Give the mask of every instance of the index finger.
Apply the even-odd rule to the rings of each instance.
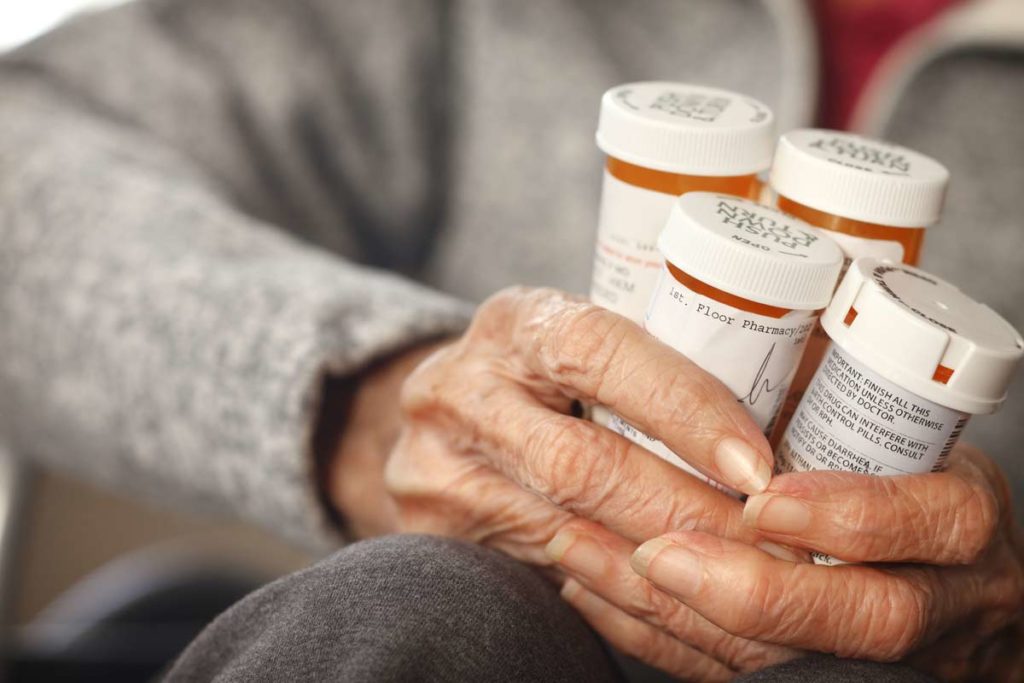
[[[756,530],[784,543],[819,551],[852,562],[920,562],[939,565],[973,564],[987,551],[1009,507],[1007,484],[996,466],[978,450],[962,446],[952,453],[948,469],[942,472],[884,477],[853,473],[824,471],[785,474],[776,478],[766,492],[747,499],[743,519]]]
[[[852,657],[885,660],[899,660],[955,623],[995,602],[995,595],[1010,591],[1008,602],[1017,605],[1020,581],[995,565],[978,569],[959,567],[941,569],[912,566],[886,569],[863,565],[824,566],[779,560],[750,546],[700,532],[674,532],[642,544],[630,560],[636,571],[728,632],[756,640]],[[1009,620],[1012,614],[1005,609],[992,619]]]
[[[722,383],[681,354],[646,333],[635,323],[593,304],[572,300],[553,290],[538,290],[521,312],[514,330],[516,348],[525,349],[522,358],[529,370],[553,384],[570,397],[605,404],[625,420],[662,441],[681,458],[706,475],[743,493],[755,494],[765,490],[772,476],[773,456],[768,442],[749,414]]]

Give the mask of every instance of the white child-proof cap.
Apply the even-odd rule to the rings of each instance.
[[[822,325],[834,342],[859,361],[885,378],[919,396],[952,409],[974,414],[995,412],[1004,400],[1008,385],[1024,351],[1024,340],[1010,324],[988,307],[975,301],[950,284],[913,267],[862,257],[853,262],[821,320]]]
[[[940,216],[949,178],[949,171],[934,159],[906,148],[852,134],[820,129],[802,129],[786,133],[779,138],[770,175],[770,185],[780,195],[814,209],[851,219],[894,227],[924,227],[936,223]]]
[[[774,146],[774,118],[770,108],[755,99],[726,90],[671,82],[639,82],[614,87],[603,94],[596,138],[599,148],[608,155],[629,163],[657,170],[689,175],[712,176],[736,176],[757,173],[769,168]]]
[[[776,209],[736,197],[705,192],[690,192],[677,199],[657,244],[667,261],[687,274],[713,287],[754,302],[787,309],[813,310],[824,307],[831,298],[843,261],[843,255],[837,244],[820,231],[805,223]]]

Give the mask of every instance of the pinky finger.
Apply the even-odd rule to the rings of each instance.
[[[563,599],[576,609],[587,622],[606,640],[620,652],[664,671],[673,676],[690,680],[713,681],[728,681],[734,678],[735,672],[703,653],[687,645],[654,626],[633,617],[593,593],[573,579],[568,579],[564,585],[561,592]]]

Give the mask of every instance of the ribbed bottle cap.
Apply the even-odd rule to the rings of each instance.
[[[821,319],[822,325],[833,341],[859,361],[885,378],[919,396],[949,408],[972,414],[994,412],[1005,399],[1007,388],[1024,351],[1024,340],[1010,324],[988,307],[975,301],[950,284],[913,267],[862,257],[854,261]]]
[[[641,82],[616,86],[603,95],[596,139],[600,149],[610,156],[643,167],[680,174],[707,176],[736,176],[762,172],[770,165],[774,144],[774,118],[770,108],[755,99],[725,90],[671,82]]]
[[[852,134],[816,129],[802,129],[785,133],[779,139],[770,175],[770,184],[778,194],[809,207],[842,217],[894,227],[924,227],[933,224],[939,220],[949,178],[949,171],[934,159],[902,147]]]
[[[843,262],[843,255],[837,244],[815,228],[778,210],[736,197],[704,192],[690,192],[676,200],[658,244],[666,260],[689,275],[716,288],[751,301],[787,309],[813,310],[824,307],[830,299]]]

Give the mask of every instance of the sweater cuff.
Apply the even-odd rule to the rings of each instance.
[[[345,541],[344,523],[326,497],[323,487],[323,459],[336,445],[358,374],[375,362],[420,345],[462,332],[470,320],[472,306],[394,276],[357,268],[362,271],[362,296],[327,300],[309,319],[314,326],[311,337],[282,340],[281,353],[295,353],[294,375],[278,388],[284,395],[282,404],[290,408],[279,428],[291,434],[288,451],[267,450],[268,467],[255,469],[247,486],[263,501],[243,513],[290,539],[314,550],[330,550]],[[330,421],[333,429],[321,424],[321,416],[328,410],[338,418]],[[268,444],[275,441],[272,422],[264,429]]]

